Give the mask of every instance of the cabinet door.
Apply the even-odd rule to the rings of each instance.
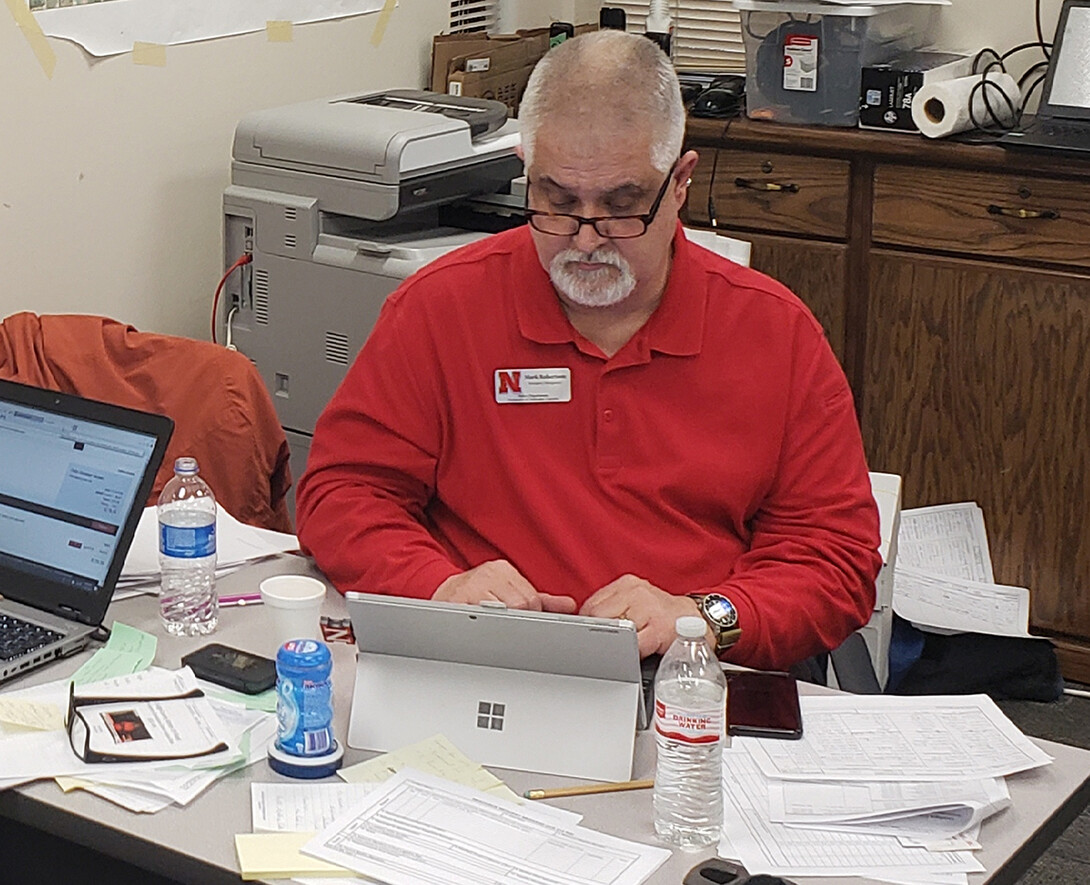
[[[752,243],[750,266],[774,278],[788,287],[809,307],[824,328],[833,350],[843,366],[845,355],[845,290],[847,246],[843,245],[739,232],[731,234]]]
[[[872,254],[861,424],[872,470],[900,473],[904,477],[904,507],[974,500],[983,508],[997,582],[1028,587],[1032,593],[1031,621],[1035,627],[1082,637],[1090,636],[1090,276],[1023,269],[965,260],[931,258],[876,250]]]

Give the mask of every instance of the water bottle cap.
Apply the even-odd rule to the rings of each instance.
[[[675,625],[678,636],[689,639],[693,639],[704,638],[706,631],[706,625],[703,618],[696,616],[684,616],[677,618]]]
[[[198,463],[196,459],[192,457],[184,456],[176,459],[174,466],[174,470],[176,474],[195,474],[199,472]]]

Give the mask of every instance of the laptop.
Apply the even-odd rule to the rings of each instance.
[[[1037,115],[1025,126],[1004,135],[1000,140],[1002,147],[1090,152],[1090,0],[1064,0],[1058,23]]]
[[[168,418],[0,379],[0,683],[85,647],[103,618],[174,425]]]
[[[627,781],[631,776],[636,728],[646,716],[642,708],[641,668],[635,627],[632,622],[347,592],[346,599],[358,647],[357,670],[347,741],[352,748],[389,751],[442,733],[475,762],[507,768],[607,781]]]

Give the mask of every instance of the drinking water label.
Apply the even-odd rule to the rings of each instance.
[[[201,558],[214,555],[216,551],[215,522],[202,526],[179,526],[160,524],[160,550],[164,555],[179,558]]]
[[[655,730],[665,737],[689,744],[714,744],[721,739],[724,729],[724,709],[719,706],[702,711],[687,710],[666,703],[660,699],[655,700]]]

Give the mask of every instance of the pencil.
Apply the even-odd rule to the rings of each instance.
[[[524,797],[532,800],[584,795],[633,790],[646,789],[653,787],[653,779],[610,783],[605,783],[572,787],[552,789],[536,789],[528,790],[523,793]]]

